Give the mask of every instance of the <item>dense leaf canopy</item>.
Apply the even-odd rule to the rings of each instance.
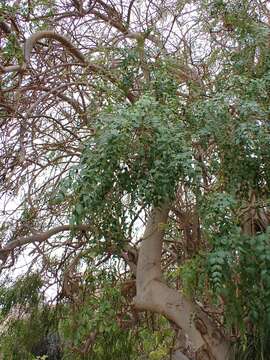
[[[179,353],[187,359],[268,359],[270,315],[270,149],[270,8],[268,0],[213,0],[119,1],[48,0],[10,1],[0,3],[0,129],[0,267],[2,286],[0,290],[0,315],[3,321],[0,351],[6,359],[30,359],[45,355],[50,359],[122,359],[141,360],[178,359]],[[174,294],[187,312],[197,331],[193,339],[189,324],[170,309],[169,294],[164,306],[142,295],[150,283],[168,284],[165,293]],[[230,348],[230,354],[220,354],[219,341],[223,349]]]

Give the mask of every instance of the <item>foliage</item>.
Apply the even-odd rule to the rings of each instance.
[[[12,285],[1,289],[1,317],[4,319],[0,344],[0,350],[4,360],[11,358],[15,360],[26,359],[33,360],[37,354],[41,354],[38,358],[45,360],[47,355],[41,352],[51,352],[47,343],[48,335],[56,332],[56,318],[54,312],[48,306],[44,304],[40,295],[40,288],[42,284],[40,277],[36,274],[30,274],[29,276],[20,279]],[[55,358],[50,356],[50,359],[57,359]],[[58,343],[56,346],[60,346]]]
[[[134,310],[127,302],[127,300],[123,295],[120,287],[111,285],[116,281],[115,274],[103,271],[99,273],[89,274],[86,278],[85,289],[82,290],[83,297],[78,304],[70,305],[66,305],[63,309],[59,326],[59,331],[64,343],[69,345],[65,347],[64,359],[71,359],[104,360],[113,358],[135,360],[140,360],[143,352],[145,358],[155,360],[166,359],[169,354],[169,350],[172,345],[173,333],[168,322],[164,318],[158,317],[151,319],[152,325],[155,330],[149,329],[144,319],[139,319],[139,315]],[[92,292],[96,293],[92,296],[87,292]],[[85,352],[80,351],[81,348],[85,348]]]
[[[33,359],[35,346],[50,334],[59,334],[64,345],[64,359],[168,359],[173,350],[174,329],[167,320],[149,313],[133,314],[132,302],[135,293],[123,294],[123,288],[128,281],[134,281],[142,233],[152,208],[167,203],[171,207],[168,223],[164,225],[165,235],[161,260],[161,266],[167,282],[210,316],[223,335],[235,344],[235,359],[268,359],[270,312],[270,215],[269,204],[270,174],[270,156],[269,97],[270,93],[269,8],[267,2],[254,0],[130,1],[43,1],[7,1],[0,5],[1,54],[0,121],[1,132],[0,194],[1,214],[0,272],[4,278],[26,254],[35,273],[17,279],[12,286],[2,286],[0,290],[0,309],[3,322],[16,307],[22,316],[12,320],[4,331],[0,344],[1,351],[6,358]],[[61,42],[51,34],[37,40],[26,63],[24,57],[25,39],[39,30],[49,30],[67,37]],[[54,309],[46,304],[50,286],[56,291],[54,301],[59,317],[54,318]]]
[[[28,276],[19,278],[14,285],[10,286],[5,285],[1,287],[0,298],[0,307],[2,316],[6,316],[14,307],[19,306],[23,307],[23,310],[26,311],[30,308],[37,306],[42,299],[40,292],[41,288],[43,284],[39,274],[33,273]]]
[[[98,231],[97,236],[119,241],[123,240],[126,236],[127,221],[133,218],[136,214],[129,212],[141,203],[149,205],[154,204],[158,205],[173,198],[179,177],[186,178],[186,182],[193,182],[197,175],[195,162],[185,140],[185,132],[184,125],[180,122],[173,108],[160,104],[150,95],[145,95],[133,105],[112,109],[109,114],[104,114],[99,121],[95,136],[85,146],[80,165],[76,169],[69,183],[74,185],[75,200],[77,203],[74,209],[72,223],[79,223],[91,216],[92,221],[96,221]],[[65,187],[67,183],[65,179]]]
[[[129,332],[121,328],[119,323],[120,319],[119,314],[123,305],[119,289],[112,287],[111,278],[107,279],[101,274],[95,278],[102,282],[100,292],[94,296],[85,298],[84,302],[74,306],[67,306],[65,310],[59,325],[60,333],[64,339],[69,345],[66,349],[66,353],[64,358],[71,359],[77,359],[85,358],[87,353],[87,359],[110,359],[113,357],[120,359],[128,358],[129,353],[131,357],[132,343]],[[93,335],[93,339],[88,348],[86,354],[80,354],[78,350],[82,344],[87,343],[87,339]]]

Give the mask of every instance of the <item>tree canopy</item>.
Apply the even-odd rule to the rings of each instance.
[[[0,129],[0,222],[0,318],[2,322],[0,351],[4,359],[60,359],[200,360],[269,359],[270,293],[270,149],[270,7],[268,1],[258,0],[125,0],[31,0],[9,1],[0,3]]]

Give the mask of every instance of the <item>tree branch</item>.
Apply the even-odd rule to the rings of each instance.
[[[47,240],[54,235],[58,234],[58,233],[66,231],[75,230],[84,231],[89,229],[89,225],[80,225],[76,226],[66,225],[62,225],[43,232],[38,232],[34,233],[31,235],[23,237],[19,237],[16,239],[6,244],[4,248],[0,248],[0,261],[1,259],[4,263],[5,262],[10,252],[14,250],[15,248],[20,247],[27,244],[37,242],[43,242]]]
[[[57,33],[53,31],[48,31],[44,30],[46,31],[39,31],[35,33],[28,38],[25,43],[24,50],[24,57],[26,64],[29,64],[30,60],[31,53],[37,41],[38,41],[45,38],[49,39],[53,39],[58,41],[75,57],[82,63],[86,63],[85,57],[84,56],[66,37]]]

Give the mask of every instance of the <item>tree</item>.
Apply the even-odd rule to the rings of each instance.
[[[153,313],[163,315],[169,322],[159,317],[154,318],[152,333],[164,334],[162,346],[148,351],[152,359],[168,358],[174,347],[166,338],[173,339],[180,331],[189,338],[192,350],[188,352],[186,341],[181,348],[181,357],[218,360],[238,358],[259,359],[268,357],[270,309],[269,184],[270,180],[269,121],[270,61],[269,56],[269,6],[266,1],[231,0],[169,1],[73,1],[35,1],[7,2],[1,5],[0,29],[2,36],[0,106],[1,134],[1,270],[4,277],[17,267],[24,255],[28,254],[27,273],[38,273],[43,281],[42,293],[55,286],[53,303],[62,310],[59,331],[67,340],[66,349],[80,358],[110,358],[112,350],[118,359],[129,353],[131,359],[143,358],[147,351],[142,338],[135,343],[130,336],[137,330],[141,335],[146,324],[150,335],[147,317]],[[8,289],[0,300],[5,309]],[[45,303],[38,298],[38,307]]]

